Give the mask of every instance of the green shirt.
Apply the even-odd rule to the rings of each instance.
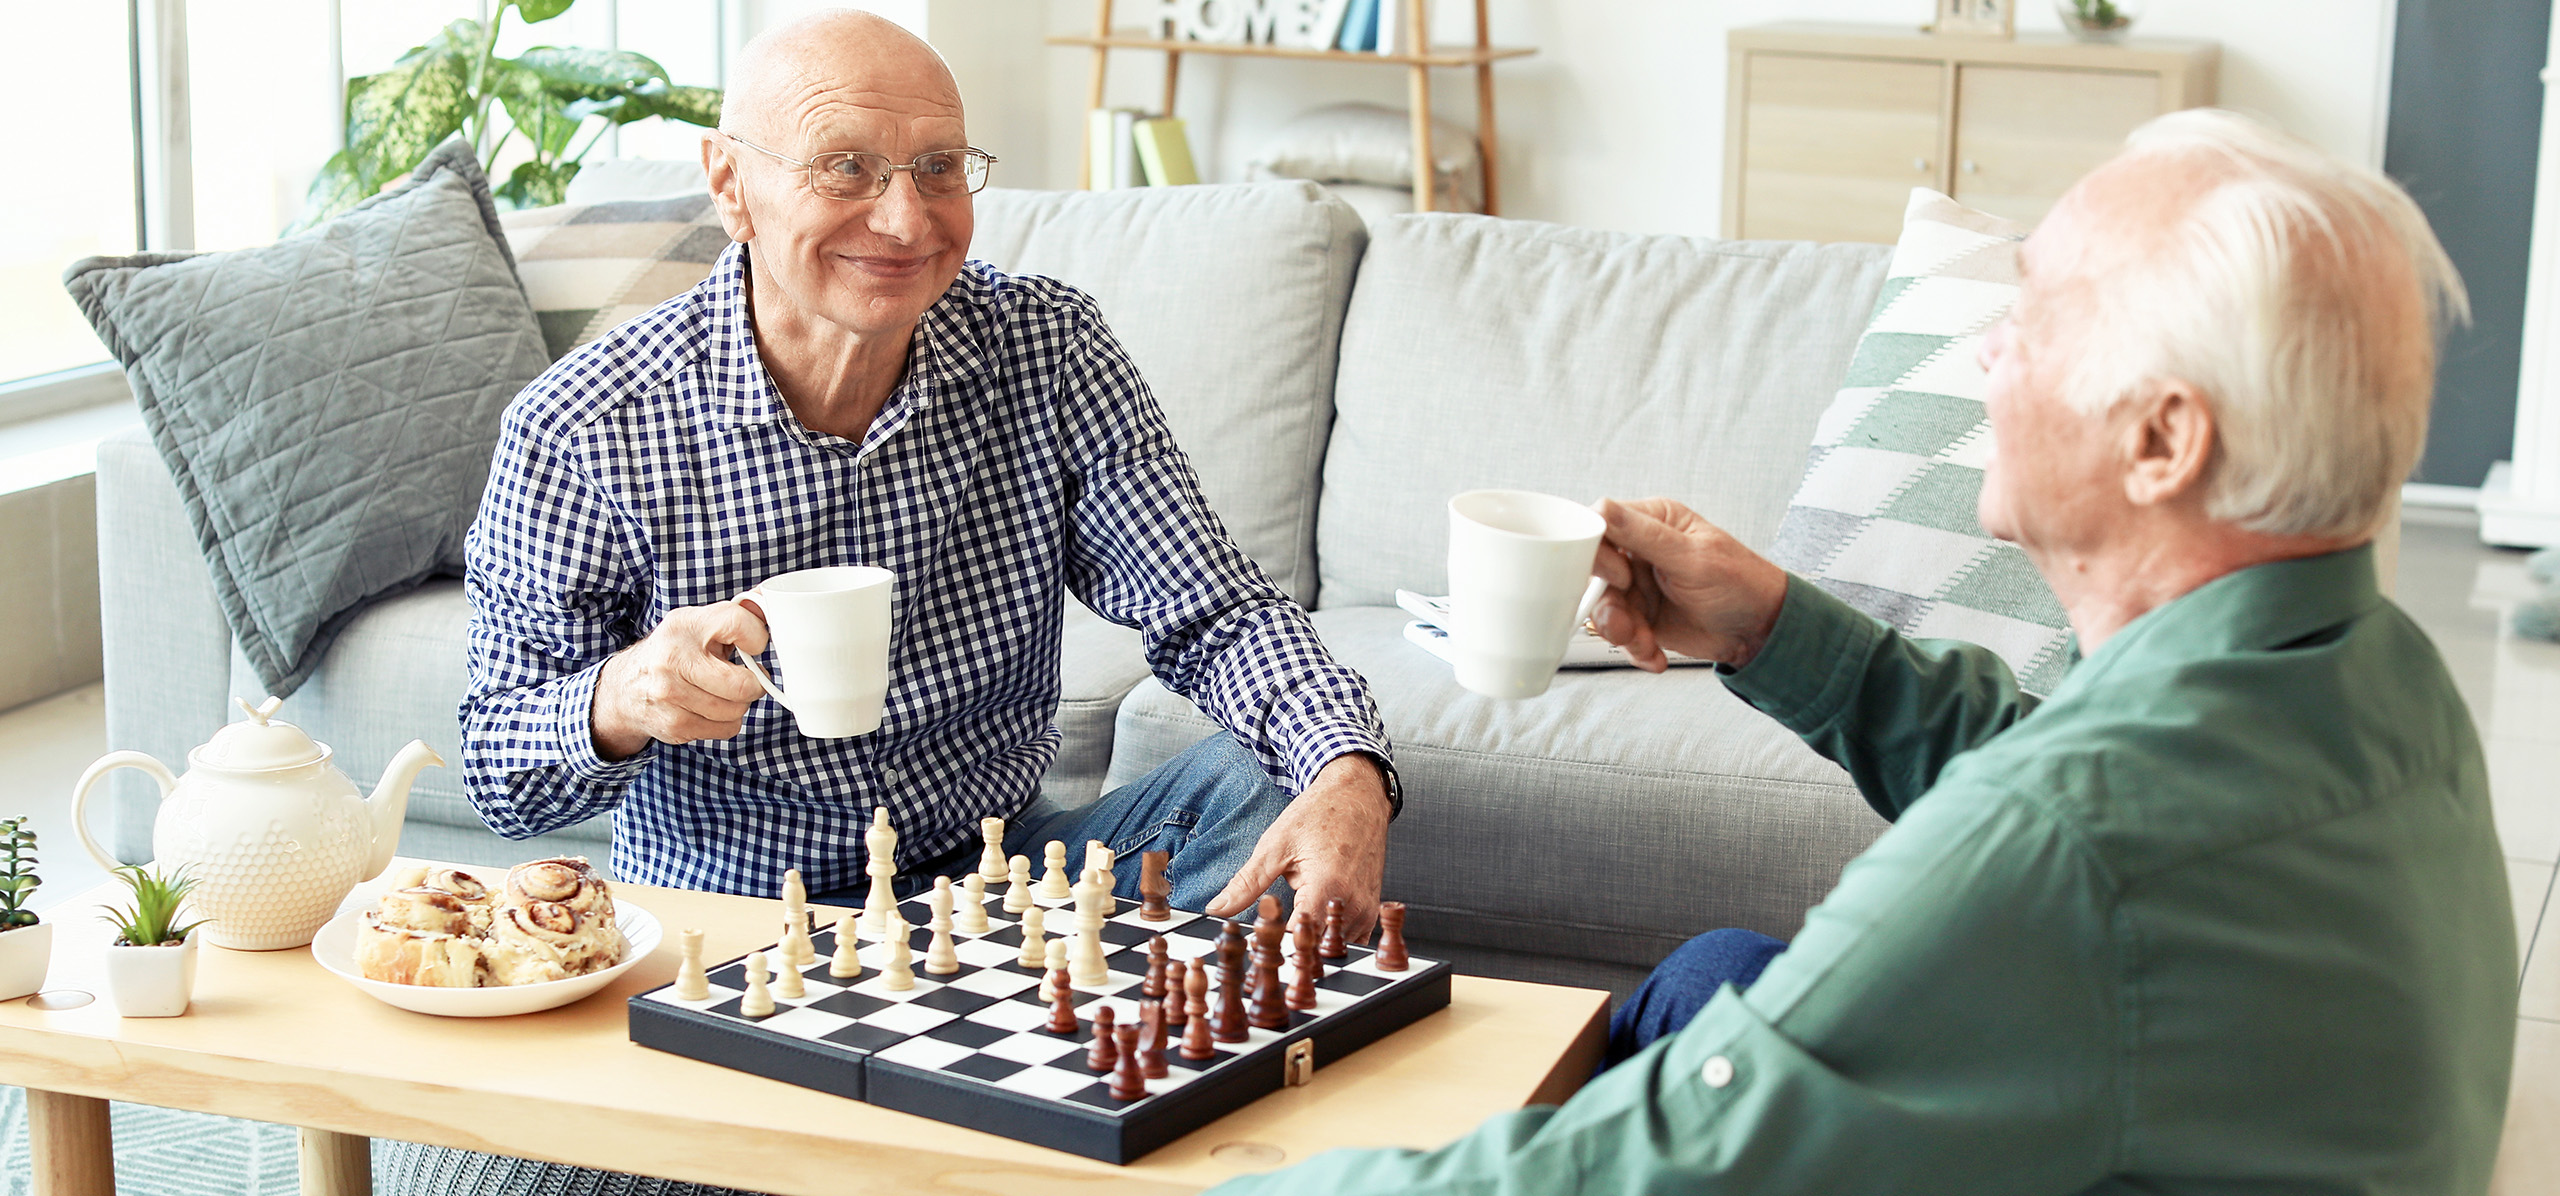
[[[2487,1186],[2505,1106],[2518,990],[2514,928],[2476,730],[2432,644],[2375,586],[2369,547],[2230,573],[2138,618],[2078,665],[2040,705],[1985,648],[1906,638],[1797,579],[1763,653],[1727,684],[1846,769],[1893,827],[1852,864],[1788,948],[1746,992],[1723,989],[1684,1030],[1601,1076],[1564,1105],[1504,1114],[1438,1152],[1338,1151],[1220,1192],[1681,1193],[2478,1193]]]

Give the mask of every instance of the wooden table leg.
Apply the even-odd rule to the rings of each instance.
[[[114,1165],[108,1100],[29,1089],[26,1093],[35,1196],[115,1196]]]
[[[300,1191],[303,1196],[371,1196],[371,1140],[367,1137],[305,1127],[299,1130]]]

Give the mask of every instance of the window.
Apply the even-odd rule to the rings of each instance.
[[[0,382],[49,373],[104,360],[107,354],[59,281],[64,266],[86,255],[131,253],[138,247],[134,125],[127,4],[93,2],[12,6],[9,36],[0,39],[0,73],[21,97],[43,97],[43,102],[22,114],[9,183],[0,187]]]

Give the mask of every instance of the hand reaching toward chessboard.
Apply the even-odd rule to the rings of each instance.
[[[1261,836],[1246,864],[1206,909],[1221,918],[1244,911],[1277,880],[1286,879],[1292,890],[1293,917],[1322,917],[1330,899],[1344,903],[1346,935],[1364,942],[1376,923],[1390,810],[1383,774],[1369,757],[1353,753],[1332,760]]]

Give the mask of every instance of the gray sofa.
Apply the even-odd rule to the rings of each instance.
[[[1580,498],[1664,494],[1684,500],[1759,546],[1773,537],[1813,433],[1881,286],[1889,248],[1644,237],[1460,215],[1398,216],[1369,227],[1308,183],[1271,183],[1097,193],[989,192],[979,197],[974,254],[1008,270],[1056,275],[1094,294],[1153,387],[1227,525],[1282,586],[1310,606],[1331,651],[1370,678],[1396,746],[1408,801],[1391,839],[1386,891],[1411,904],[1419,946],[1481,973],[1624,989],[1687,935],[1726,925],[1786,936],[1882,827],[1838,770],[1734,698],[1705,670],[1568,672],[1543,699],[1503,704],[1466,694],[1442,663],[1404,641],[1394,589],[1444,592],[1445,498],[1481,485],[1534,488]],[[258,689],[230,642],[174,486],[148,441],[137,432],[101,446],[99,492],[109,740],[177,763]],[[458,582],[443,581],[375,605],[353,623],[282,714],[336,747],[345,770],[367,785],[402,742],[420,736],[454,759],[467,611]],[[1073,804],[1142,774],[1214,728],[1147,674],[1135,634],[1075,608],[1063,646],[1062,749],[1044,796]],[[500,864],[555,850],[605,854],[605,819],[526,843],[498,840],[464,802],[456,770],[429,770],[415,785],[404,853]],[[119,774],[113,835],[128,859],[147,855],[155,795],[137,774]]]

